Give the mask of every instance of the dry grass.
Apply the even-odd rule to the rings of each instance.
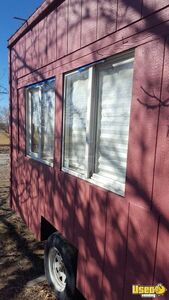
[[[9,134],[3,131],[0,131],[0,146],[3,145],[9,145],[9,141],[10,143],[9,138]]]
[[[32,234],[28,230],[21,220],[9,207],[9,166],[1,166],[0,167],[0,299],[5,300],[54,300],[56,299],[51,290],[48,286],[46,281],[38,283],[30,287],[26,287],[28,282],[44,274],[43,261],[43,252],[44,244],[35,240]]]
[[[55,299],[54,295],[52,295],[51,291],[50,291],[48,286],[47,283],[43,282],[45,283],[40,283],[34,286],[28,288],[24,288],[24,290],[17,296],[16,300],[24,300],[22,299],[31,300],[51,300]]]

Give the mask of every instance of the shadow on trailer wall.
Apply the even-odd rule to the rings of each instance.
[[[162,282],[169,290],[168,271],[169,267],[168,262],[169,241],[168,237],[169,225],[169,216],[168,201],[169,187],[168,180],[169,176],[168,165],[169,161],[168,148],[168,139],[169,117],[168,113],[169,99],[168,79],[169,51],[168,33],[169,27],[167,17],[169,9],[168,1],[126,1],[122,0],[114,1],[72,1],[54,1],[45,8],[41,7],[28,21],[28,28],[26,24],[9,40],[10,62],[11,133],[11,205],[21,216],[24,221],[35,234],[37,238],[46,238],[56,230],[60,232],[78,251],[76,286],[86,299],[115,300],[139,299],[140,295],[132,295],[132,285],[155,285]],[[134,49],[134,72],[130,120],[125,191],[124,197],[79,178],[66,173],[62,169],[62,140],[63,90],[64,74],[80,67],[132,49]],[[30,84],[43,81],[54,76],[56,78],[55,87],[55,133],[54,162],[52,167],[32,159],[26,155],[26,125],[25,87]],[[168,291],[162,298],[168,300]]]

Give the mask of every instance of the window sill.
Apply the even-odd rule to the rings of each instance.
[[[48,166],[53,167],[53,163],[51,163],[45,160],[40,159],[34,156],[32,156],[29,154],[27,154],[26,157],[33,160]]]
[[[107,190],[108,191],[112,192],[120,196],[125,197],[125,183],[120,183],[114,180],[108,180],[104,177],[98,176],[94,176],[97,174],[92,174],[94,175],[90,178],[86,178],[85,175],[79,174],[78,172],[74,171],[68,169],[63,167],[62,170],[64,172],[68,174],[72,175],[76,177],[84,180],[90,183]],[[97,177],[100,177],[100,180],[97,179]]]
[[[120,183],[116,181],[112,180],[110,184],[110,180],[106,180],[106,178],[105,177],[101,177],[99,178],[103,180],[97,180],[97,179],[93,177],[89,179],[86,180],[89,181],[91,183],[103,188],[107,190],[116,194],[124,197],[125,195],[125,183]]]

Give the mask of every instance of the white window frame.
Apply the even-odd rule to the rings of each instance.
[[[53,81],[55,85],[55,78],[51,78],[46,80],[45,80],[42,82],[33,84],[26,87],[25,86],[26,92],[26,156],[27,156],[35,160],[50,166],[53,167],[53,162],[49,162],[49,161],[42,158],[41,139],[42,139],[41,128],[41,115],[42,117],[41,107],[42,91],[43,87],[47,82],[51,82]],[[39,141],[38,145],[39,145],[38,153],[31,151],[32,147],[32,128],[31,123],[32,125],[31,111],[30,106],[31,108],[31,91],[34,89],[38,89],[39,91],[39,110],[40,108],[38,121],[39,125]],[[55,102],[54,100],[53,118],[53,122],[54,122],[53,126],[55,129]],[[54,158],[54,146],[53,148],[53,160]],[[53,140],[54,138],[54,131],[53,133]],[[55,94],[55,90],[54,88],[54,92]]]
[[[116,55],[115,57],[106,59],[101,61],[94,64],[89,65],[85,66],[89,69],[89,78],[91,86],[91,92],[90,99],[87,99],[87,106],[86,129],[86,138],[88,142],[86,142],[85,158],[86,160],[86,173],[87,174],[83,175],[69,168],[64,166],[64,152],[65,130],[65,115],[66,93],[66,77],[76,72],[79,72],[79,70],[73,71],[68,73],[64,75],[64,89],[63,112],[63,123],[62,146],[62,171],[75,176],[83,179],[91,183],[113,192],[121,196],[125,196],[125,182],[124,184],[104,177],[104,182],[102,181],[103,177],[95,173],[95,156],[97,152],[96,150],[97,144],[96,145],[97,125],[98,114],[97,107],[97,97],[101,97],[97,94],[99,93],[98,84],[98,77],[94,75],[96,71],[95,65],[99,64],[99,69],[104,69],[111,64],[114,66],[120,65],[127,62],[134,62],[134,51],[132,50],[120,55]],[[97,113],[94,114],[94,111],[97,111]],[[129,126],[130,124],[130,117],[129,119]],[[130,107],[131,110],[131,104]]]

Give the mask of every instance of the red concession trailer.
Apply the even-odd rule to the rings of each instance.
[[[39,240],[47,240],[45,250],[45,271],[49,282],[54,288],[59,299],[116,300],[139,299],[147,294],[157,296],[163,294],[162,299],[169,299],[169,257],[169,37],[169,0],[158,1],[154,0],[93,0],[89,1],[71,0],[46,0],[41,5],[9,40],[10,103],[11,127],[11,206],[22,218]]]

